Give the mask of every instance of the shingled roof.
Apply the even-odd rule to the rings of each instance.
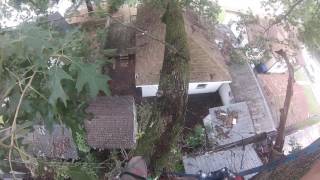
[[[37,125],[33,126],[34,130],[28,134],[23,140],[22,144],[29,144],[27,151],[31,154],[35,155],[37,157],[42,157],[58,159],[78,159],[78,155],[76,146],[73,140],[71,130],[63,125],[54,124],[51,132],[43,126]]]
[[[159,83],[160,76],[160,72],[164,58],[165,45],[160,42],[165,40],[166,26],[161,20],[163,13],[160,9],[153,8],[151,5],[143,5],[138,8],[136,27],[137,26],[142,29],[160,41],[153,39],[142,33],[136,33],[136,65],[135,69],[136,73],[136,85],[155,85]],[[231,81],[230,75],[224,64],[223,56],[221,54],[217,46],[207,38],[208,33],[205,28],[194,21],[194,16],[188,11],[184,13],[185,28],[187,34],[188,46],[191,58],[190,65],[190,82],[208,82]]]
[[[136,142],[135,138],[136,136],[137,123],[136,122],[136,114],[135,105],[133,97],[129,96],[112,96],[108,97],[100,97],[90,103],[89,107],[87,108],[87,112],[92,114],[93,118],[85,121],[85,126],[87,134],[87,141],[90,146],[94,148],[103,149],[116,149],[120,148],[129,149],[134,147]]]

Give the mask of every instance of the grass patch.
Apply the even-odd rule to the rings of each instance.
[[[300,81],[309,81],[308,78],[304,72],[302,68],[300,68],[296,70],[294,74],[295,78],[295,80]]]
[[[315,95],[314,95],[311,87],[309,86],[303,86],[305,96],[306,96],[308,104],[310,114],[320,114],[320,107],[317,101],[316,100]]]
[[[290,134],[290,132],[306,128],[307,127],[313,126],[314,125],[320,123],[320,116],[313,116],[306,120],[293,125],[287,128],[286,131],[287,132]]]
[[[3,116],[0,116],[0,126],[3,125],[4,125],[4,123]]]

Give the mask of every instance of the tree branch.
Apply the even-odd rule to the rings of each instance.
[[[36,71],[34,71],[28,83],[23,90],[18,103],[15,113],[13,121],[11,127],[11,141],[9,147],[9,155],[8,160],[9,158],[9,164],[11,172],[13,172],[12,161],[11,163],[12,157],[12,151],[15,145],[14,144],[15,134],[17,122],[17,119],[20,109],[23,99],[27,91],[31,85],[32,82],[35,75],[36,75]],[[13,174],[13,178],[16,179],[14,173]]]
[[[297,6],[305,0],[297,0],[289,9],[286,13],[276,18],[276,21],[274,22],[265,29],[265,32],[269,31],[274,25],[281,23],[281,21],[285,20],[293,11],[296,7]]]
[[[282,49],[278,51],[275,52],[278,54],[284,59],[286,64],[288,68],[288,74],[289,72],[287,86],[286,95],[284,103],[283,108],[280,109],[280,121],[279,125],[278,130],[276,141],[274,146],[274,150],[278,151],[278,152],[282,153],[283,145],[284,143],[285,127],[290,107],[291,99],[293,95],[293,91],[294,75],[294,71],[293,67],[288,58],[286,52],[285,53]]]

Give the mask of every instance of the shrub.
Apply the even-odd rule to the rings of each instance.
[[[205,143],[205,131],[203,127],[199,125],[198,125],[194,128],[194,132],[187,138],[186,142],[188,146],[188,147],[193,148],[198,148],[204,145]]]

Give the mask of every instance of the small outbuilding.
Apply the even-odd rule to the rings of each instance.
[[[54,124],[51,131],[45,128],[45,126],[39,125],[33,125],[33,131],[27,134],[23,139],[22,143],[28,145],[27,152],[37,157],[43,157],[53,159],[66,159],[64,160],[78,159],[78,155],[77,148],[73,140],[71,130],[63,125]]]
[[[111,96],[107,97],[98,97],[93,101],[89,105],[86,112],[91,114],[92,118],[85,121],[85,127],[87,134],[87,142],[92,148],[97,149],[130,149],[135,147],[136,141],[137,128],[136,113],[136,109],[135,105],[134,98],[130,96]]]

